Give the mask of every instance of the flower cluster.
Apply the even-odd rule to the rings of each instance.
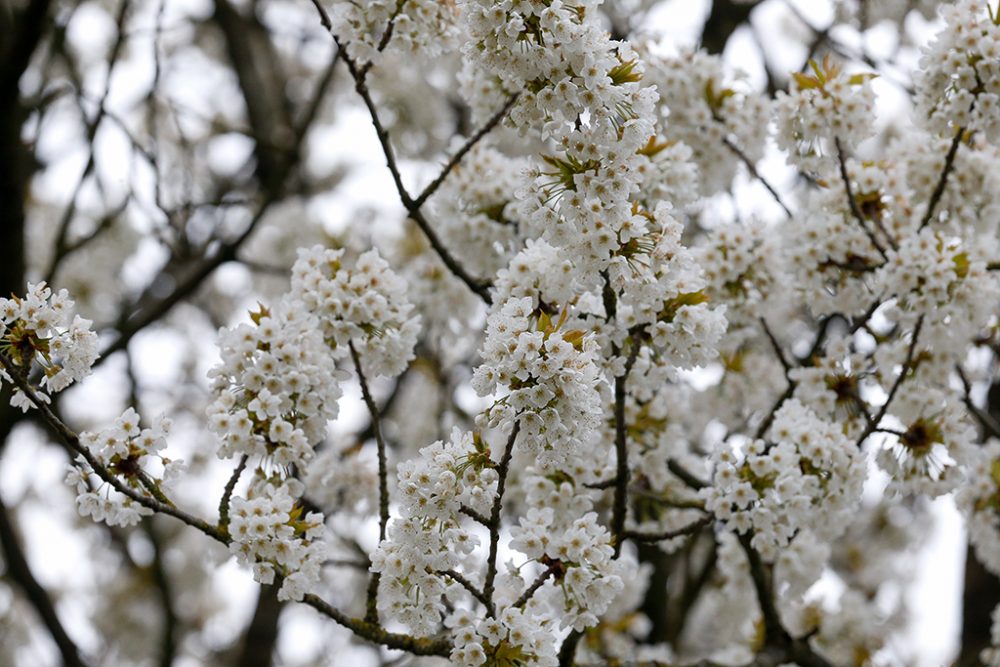
[[[681,244],[683,226],[669,214],[669,205],[661,203],[650,216],[638,216],[649,222],[655,231],[647,237],[632,238],[616,256],[608,270],[611,285],[622,292],[617,314],[619,322],[625,331],[641,330],[665,363],[677,368],[690,368],[703,365],[715,358],[717,345],[726,328],[725,307],[710,307],[704,290],[706,283],[701,271],[695,262],[695,255]],[[630,253],[630,244],[635,247],[636,253]]]
[[[559,663],[552,635],[545,622],[539,623],[538,617],[528,611],[513,607],[507,607],[495,618],[478,619],[463,609],[449,617],[448,622],[455,639],[455,647],[450,655],[451,663],[463,667],[478,667],[485,665],[500,667],[514,667],[520,665],[530,665],[540,667],[555,667]]]
[[[282,578],[278,598],[282,600],[299,600],[318,582],[324,557],[323,542],[319,540],[324,534],[323,516],[315,512],[304,513],[301,505],[295,502],[297,495],[301,493],[301,484],[293,484],[286,480],[276,483],[259,475],[253,481],[246,497],[234,497],[230,501],[228,531],[231,538],[230,551],[240,563],[252,567],[255,580],[264,584],[272,584],[277,573]]]
[[[864,355],[851,350],[851,338],[838,336],[828,342],[823,354],[810,365],[794,368],[789,373],[789,377],[796,382],[794,396],[818,414],[827,416],[843,424],[845,434],[856,437],[865,424],[865,418],[869,407],[867,401],[863,398],[866,378],[870,371]]]
[[[343,263],[344,251],[315,246],[310,249],[301,249],[293,269],[290,295],[303,304],[306,310],[319,318],[323,335],[338,357],[348,356],[349,345],[354,345],[367,376],[394,376],[402,372],[413,357],[413,352],[420,326],[420,317],[411,314],[413,308],[406,298],[406,283],[389,266],[375,249],[363,253],[351,267]]]
[[[462,163],[454,168],[445,182],[430,200],[435,220],[440,220],[441,235],[467,265],[476,267],[477,274],[493,275],[506,264],[520,225],[518,208],[511,195],[519,188],[522,172],[527,166],[526,159],[509,157],[481,141],[468,154]]]
[[[301,465],[311,458],[314,445],[325,437],[327,421],[336,417],[341,392],[333,359],[321,333],[319,322],[295,303],[285,299],[272,311],[262,306],[250,315],[254,324],[241,324],[220,333],[219,346],[222,360],[209,372],[217,399],[208,407],[209,427],[221,440],[219,455],[225,457],[240,455],[269,460],[278,466]]]
[[[849,74],[827,57],[822,64],[811,61],[812,73],[800,73],[793,75],[794,80],[789,93],[779,92],[776,101],[776,114],[779,131],[777,138],[778,146],[788,151],[788,161],[809,172],[824,173],[838,162],[838,146],[846,155],[871,134],[875,99],[868,74]]]
[[[183,462],[164,458],[160,452],[166,447],[166,439],[171,423],[169,419],[160,416],[150,428],[140,428],[140,416],[130,407],[110,427],[97,432],[84,432],[79,435],[80,443],[100,465],[138,495],[162,500],[163,496],[162,483],[177,477]],[[143,516],[151,515],[152,511],[114,488],[98,476],[84,457],[80,456],[65,481],[76,488],[77,496],[76,501],[80,515],[91,516],[96,521],[104,521],[111,525],[129,526],[138,523]],[[151,469],[150,464],[157,462],[161,470]]]
[[[801,300],[815,316],[836,312],[857,313],[860,304],[869,304],[872,292],[872,271],[884,261],[865,229],[852,217],[843,188],[831,188],[812,194],[800,214],[783,225],[784,254],[791,281]]]
[[[532,506],[511,531],[510,547],[547,569],[548,578],[534,597],[549,607],[559,620],[560,626],[581,630],[594,625],[624,587],[623,579],[630,570],[626,561],[613,558],[614,551],[608,531],[598,522],[596,513],[586,510],[588,504],[583,496],[579,496],[568,481],[558,485],[541,477],[531,488],[528,501]]]
[[[970,459],[975,433],[964,412],[953,398],[941,390],[912,381],[903,385],[891,406],[890,413],[904,425],[902,431],[890,438],[877,457],[879,463],[891,476],[889,492],[913,493],[935,497],[955,489],[963,477],[963,469]]]
[[[330,14],[333,25],[332,31],[346,44],[348,55],[353,59],[362,63],[377,62],[381,51],[386,48],[399,52],[432,57],[439,54],[454,42],[458,32],[456,4],[452,2],[435,2],[431,0],[412,0],[402,3],[395,0],[365,0],[364,2],[342,1],[335,4]],[[383,43],[391,33],[391,41]]]
[[[480,419],[487,425],[509,430],[519,423],[521,445],[533,451],[538,458],[537,463],[544,469],[555,469],[571,458],[576,447],[600,426],[601,398],[597,388],[600,379],[596,343],[581,330],[562,330],[563,320],[554,321],[547,313],[535,311],[531,297],[510,298],[488,317],[486,337],[481,352],[483,363],[475,369],[472,386],[481,396],[494,395],[495,403]]]
[[[983,132],[990,142],[1000,142],[1000,24],[991,16],[988,4],[973,0],[960,0],[952,4],[941,5],[941,16],[946,26],[924,51],[916,83],[915,107],[917,115],[930,131],[949,138],[959,131]]]
[[[1000,577],[1000,444],[994,442],[980,451],[969,471],[969,478],[958,493],[958,501],[968,518],[969,541],[975,549],[979,561],[992,572]]]
[[[749,85],[728,82],[721,57],[698,50],[686,50],[673,57],[660,57],[643,53],[647,68],[646,83],[655,85],[660,95],[659,114],[663,131],[670,140],[682,142],[693,149],[692,157],[698,169],[698,184],[702,194],[709,195],[729,188],[740,163],[732,149],[725,145],[728,140],[751,161],[756,162],[762,156],[767,134],[768,104],[763,96],[750,93]]]
[[[40,386],[44,391],[35,393],[42,401],[49,401],[46,392],[58,392],[86,376],[99,355],[97,335],[89,329],[92,322],[72,313],[74,303],[64,289],[54,293],[44,282],[29,285],[25,297],[0,298],[0,352],[5,358],[4,367],[27,378],[36,368],[42,371]],[[19,389],[15,389],[10,404],[25,411],[33,404]],[[9,382],[11,378],[5,370],[0,377]]]
[[[398,465],[398,486],[400,498],[400,517],[389,525],[387,538],[379,546],[372,558],[372,571],[383,575],[378,604],[380,610],[419,633],[428,634],[435,630],[446,609],[442,597],[453,582],[444,573],[449,570],[476,569],[468,558],[479,539],[463,525],[463,506],[483,516],[489,515],[498,480],[490,448],[478,435],[454,429],[448,442],[438,441],[420,451],[419,457]]]
[[[702,492],[706,505],[723,523],[740,533],[753,532],[752,543],[766,561],[773,560],[801,529],[808,526],[822,539],[831,539],[844,531],[858,502],[865,477],[865,464],[854,443],[847,440],[836,425],[822,420],[795,399],[786,402],[776,414],[770,431],[772,443],[761,440],[746,442],[740,455],[727,447],[720,448],[713,457],[715,468],[712,486]]]
[[[1000,280],[987,269],[986,262],[976,256],[967,243],[927,226],[922,230],[905,238],[898,251],[890,253],[888,262],[877,273],[877,283],[886,295],[896,295],[898,308],[896,316],[905,315],[909,321],[923,314],[927,330],[923,340],[933,339],[936,349],[964,350],[964,346],[993,315],[995,302],[1000,298]]]

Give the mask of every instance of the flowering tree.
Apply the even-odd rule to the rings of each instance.
[[[904,643],[913,562],[929,535],[931,499],[953,498],[969,534],[960,664],[1000,665],[1000,585],[1000,382],[995,383],[1000,301],[1000,11],[979,0],[945,3],[835,2],[833,23],[820,28],[792,2],[713,2],[696,50],[656,36],[656,2],[416,0],[106,3],[39,0],[5,6],[0,25],[0,223],[4,237],[0,310],[3,471],[0,663],[7,664],[126,665],[295,664],[611,665],[916,665],[919,656]],[[788,76],[772,63],[796,45],[758,41],[755,80],[719,53],[756,34],[765,11],[799,30],[807,53]],[[217,570],[234,559],[262,588],[249,626],[226,592]],[[85,545],[81,579],[54,591],[36,574],[70,558],[52,551],[59,540]],[[374,128],[377,173],[358,159],[358,117]],[[311,651],[280,648],[299,626],[311,628]],[[57,466],[67,486],[44,485],[46,461]],[[377,206],[360,204],[356,189],[377,190]]]

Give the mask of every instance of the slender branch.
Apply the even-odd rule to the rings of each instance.
[[[768,413],[757,428],[754,437],[758,439],[763,437],[772,423],[777,412],[786,401],[790,399],[793,395],[797,384],[793,380],[787,379],[788,384],[785,391],[776,401]]]
[[[770,194],[775,201],[783,210],[788,218],[792,218],[793,214],[774,187],[760,174],[752,160],[747,156],[743,150],[730,140],[728,136],[723,136],[723,143],[744,163],[752,177],[761,183]]]
[[[162,541],[155,528],[152,520],[143,521],[143,528],[153,547],[153,557],[151,568],[163,612],[163,623],[159,663],[160,667],[171,667],[176,656],[178,619],[173,600],[173,585],[167,573],[163,557],[164,553]]]
[[[449,657],[452,647],[451,643],[446,640],[438,638],[422,638],[388,631],[376,624],[363,619],[348,616],[314,594],[306,594],[302,602],[312,607],[350,630],[359,637],[388,648],[406,651],[415,655]]]
[[[710,524],[714,521],[714,517],[709,515],[695,521],[683,527],[678,529],[659,532],[626,531],[624,534],[625,539],[629,539],[639,542],[654,543],[696,533],[704,527]]]
[[[385,541],[389,515],[388,468],[386,446],[382,435],[378,408],[370,392],[367,380],[363,371],[359,355],[352,341],[348,341],[349,348],[362,391],[363,398],[371,418],[371,428],[377,445],[378,461],[379,495],[379,543]],[[370,577],[367,594],[367,604],[366,621],[378,623],[377,598],[380,580],[380,573],[374,572]]]
[[[222,497],[219,504],[219,520],[218,525],[222,530],[228,530],[229,521],[230,501],[236,485],[246,467],[248,460],[248,456],[244,454],[240,459],[230,478],[225,485]]]
[[[450,271],[487,304],[492,303],[489,281],[480,280],[470,275],[456,258],[446,248],[422,212],[421,207],[426,198],[417,203],[405,188],[388,132],[385,128],[366,83],[365,78],[370,64],[361,67],[349,56],[338,38],[330,32],[355,83],[355,88],[367,108],[400,200],[410,217],[417,225],[441,260]],[[312,0],[319,13],[322,24],[329,32],[332,26],[329,16],[322,7],[319,0]],[[427,196],[433,193],[432,189]]]
[[[77,434],[56,416],[49,406],[40,399],[32,387],[5,356],[0,355],[0,362],[18,387],[39,411],[46,422],[59,436],[68,449],[80,455],[100,478],[124,495],[155,512],[171,516],[225,545],[229,544],[231,540],[228,534],[211,524],[171,505],[167,505],[137,492],[123,483],[109,471],[82,445]],[[428,655],[449,656],[452,644],[442,639],[417,638],[387,631],[377,624],[365,619],[353,618],[338,610],[313,594],[307,594],[302,601],[350,630],[361,638],[390,648],[408,651],[416,655]],[[505,468],[509,468],[510,457],[508,452]],[[507,477],[505,469],[500,479]],[[511,437],[509,450],[514,443]],[[501,480],[498,490],[503,488]],[[495,555],[493,560],[495,577]],[[515,424],[514,436],[518,430]]]
[[[58,226],[52,258],[45,273],[45,281],[51,283],[61,262],[72,250],[67,242],[69,228],[76,212],[78,199],[84,185],[96,166],[95,136],[106,114],[105,105],[109,96],[114,70],[124,46],[128,34],[125,25],[130,0],[122,0],[116,16],[116,39],[112,46],[108,59],[108,70],[106,82],[93,119],[86,123],[86,139],[89,149],[88,160],[78,180]]]
[[[765,318],[762,315],[759,319],[774,351],[784,370],[786,377],[792,368],[785,356],[778,341],[768,325]]]
[[[683,481],[689,487],[696,490],[707,487],[708,483],[702,480],[689,471],[675,459],[668,459],[667,464],[668,470]]]
[[[548,566],[522,594],[514,603],[512,607],[520,608],[527,604],[530,599],[537,591],[549,578],[563,570],[563,564],[559,561],[555,561]]]
[[[489,526],[490,522],[489,518],[479,513],[470,507],[464,505],[460,507],[459,511],[484,526]]]
[[[492,605],[497,567],[497,562],[502,504],[506,483],[515,442],[520,428],[520,421],[516,421],[509,436],[502,458],[497,467],[498,480],[496,493],[487,526],[490,533],[490,542],[486,576],[483,589],[483,595],[492,602],[488,610]]]
[[[876,235],[867,225],[863,214],[860,209],[853,193],[850,177],[847,171],[846,158],[838,136],[834,138],[840,170],[840,174],[844,184],[850,209],[852,214],[873,245],[885,261],[889,260],[885,250],[878,240]],[[895,243],[891,237],[888,237],[889,243],[895,247]]]
[[[141,302],[132,307],[130,316],[126,316],[118,328],[118,337],[102,352],[102,356],[95,362],[95,367],[99,365],[113,354],[125,348],[134,336],[164,316],[176,305],[192,293],[221,265],[227,262],[236,260],[236,252],[253,232],[276,199],[270,195],[260,206],[247,226],[236,238],[223,244],[213,256],[206,258],[187,275],[168,296],[145,306]]]
[[[215,526],[172,505],[142,494],[125,484],[94,457],[88,449],[81,443],[77,434],[65,424],[41,398],[19,371],[5,355],[0,355],[0,363],[17,386],[38,410],[47,424],[53,429],[68,449],[82,457],[97,475],[115,489],[135,502],[155,512],[170,515],[226,545],[230,542],[228,535]]]
[[[739,541],[747,557],[750,569],[750,573],[764,622],[766,642],[770,644],[786,644],[790,641],[790,637],[781,622],[779,613],[775,604],[773,596],[773,587],[770,573],[763,562],[759,554],[752,545],[752,533],[739,534]]]
[[[963,386],[963,402],[980,424],[984,433],[992,437],[1000,438],[1000,425],[988,412],[983,410],[976,406],[972,400],[971,393],[971,384],[960,364],[956,364],[956,370],[959,378]]]
[[[628,440],[625,406],[627,394],[627,379],[636,360],[640,347],[638,340],[633,340],[622,375],[615,377],[615,402],[614,406],[615,432],[616,471],[612,512],[611,532],[613,537],[615,559],[620,555],[625,532],[628,506],[628,488],[630,477],[627,446]]]
[[[948,178],[953,168],[959,146],[965,133],[965,128],[962,127],[958,129],[946,155],[945,162],[935,187],[928,202],[927,209],[918,229],[922,229],[930,223],[946,187]]]
[[[459,572],[450,569],[441,571],[438,573],[447,576],[461,585],[477,600],[484,605],[491,617],[495,615],[495,609],[493,601],[486,597],[483,592],[479,590],[476,586]]]
[[[381,430],[379,410],[370,392],[368,383],[363,371],[360,359],[353,341],[349,341],[348,345],[361,387],[363,398],[371,418],[371,428],[377,446],[378,454],[379,480],[379,541],[385,540],[389,514],[388,469],[386,446]]]
[[[922,314],[918,319],[913,331],[909,347],[899,375],[890,390],[886,400],[880,408],[878,412],[868,423],[864,431],[857,441],[856,446],[860,447],[864,442],[876,429],[888,410],[890,405],[906,377],[915,366],[915,353],[924,318]]]
[[[505,118],[519,97],[519,93],[515,93],[509,97],[504,106],[495,113],[483,126],[467,139],[455,154],[446,163],[437,177],[429,184],[423,190],[413,202],[414,207],[419,208],[426,202],[443,183],[452,170],[474,146]]]
[[[564,640],[560,648],[558,655],[558,663],[559,667],[573,667],[576,649],[579,642],[582,636],[582,632],[573,629]]]

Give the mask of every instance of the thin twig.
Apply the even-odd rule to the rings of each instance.
[[[944,193],[949,175],[952,170],[959,146],[965,133],[965,128],[963,127],[958,129],[946,155],[945,162],[936,185],[928,202],[927,209],[918,229],[922,229],[929,224]]]
[[[671,458],[667,460],[667,466],[668,470],[684,482],[686,485],[695,490],[707,487],[708,483],[700,479],[689,471],[676,460]]]
[[[623,537],[638,542],[653,543],[693,534],[714,521],[714,517],[709,515],[678,529],[658,532],[654,533],[639,531],[626,531]]]
[[[230,502],[234,489],[247,465],[248,457],[245,453],[241,457],[237,465],[226,484],[219,505],[219,520],[218,525],[220,529],[228,530],[229,520]]]
[[[864,442],[875,430],[887,412],[889,407],[903,382],[915,365],[915,354],[920,332],[925,317],[921,315],[918,319],[914,328],[908,351],[899,375],[894,382],[885,401],[877,413],[868,423],[864,431],[857,441],[856,446],[860,447]]]
[[[508,474],[515,443],[520,427],[520,421],[516,421],[511,431],[501,460],[497,466],[497,488],[489,519],[490,542],[486,576],[483,589],[483,594],[492,604],[497,567],[498,548],[500,535],[500,527],[502,504]]]
[[[367,380],[364,374],[360,358],[352,341],[348,341],[348,345],[362,391],[363,398],[371,418],[371,427],[377,446],[379,489],[379,543],[385,540],[389,516],[388,469],[386,446],[381,432],[379,410],[370,392]],[[366,621],[378,623],[377,597],[380,581],[380,572],[374,572],[370,577],[367,594],[367,602]]]
[[[976,406],[972,400],[971,393],[971,384],[960,364],[956,364],[956,370],[959,378],[963,386],[963,402],[980,424],[986,434],[993,437],[1000,438],[1000,425],[988,412],[983,410]]]
[[[459,572],[449,569],[438,573],[447,576],[461,585],[477,600],[484,605],[488,612],[491,616],[495,615],[495,610],[493,601],[486,597],[484,593],[478,589],[475,585]]]
[[[843,181],[845,188],[850,210],[852,214],[873,245],[885,261],[888,261],[888,256],[885,250],[878,240],[873,230],[869,228],[854,196],[852,187],[846,164],[846,158],[839,137],[834,137],[835,145],[837,152],[841,177]],[[895,245],[892,238],[888,237],[889,243]]]
[[[469,137],[444,166],[438,176],[426,186],[413,202],[413,206],[419,208],[426,202],[443,183],[452,170],[474,146],[504,119],[519,97],[519,92],[510,96],[502,108],[495,113],[482,127]]]
[[[520,608],[524,606],[544,583],[551,577],[563,570],[563,564],[559,561],[555,561],[548,566],[522,594],[513,604],[513,608]]]
[[[614,406],[615,432],[616,471],[612,512],[611,532],[613,537],[615,559],[620,555],[624,537],[628,506],[628,488],[630,477],[627,446],[628,442],[627,424],[625,413],[625,403],[627,395],[627,379],[638,355],[640,345],[638,340],[633,340],[622,375],[615,377],[615,402]],[[614,352],[618,354],[617,345]]]
[[[774,187],[760,174],[752,160],[734,143],[727,136],[723,136],[723,143],[744,163],[752,177],[761,183],[770,194],[775,201],[783,210],[788,218],[792,218],[793,214]]]
[[[78,435],[64,423],[40,397],[16,366],[4,355],[0,355],[0,363],[17,386],[38,410],[44,419],[71,451],[81,456],[99,477],[119,492],[141,505],[154,511],[172,516],[225,544],[229,543],[229,537],[215,526],[176,507],[140,493],[124,483],[107,469],[81,442]]]
[[[792,368],[785,356],[778,341],[768,325],[765,318],[762,315],[759,319],[774,351],[784,370],[786,377]]]
[[[38,410],[46,422],[60,438],[68,449],[82,457],[98,476],[119,492],[155,512],[171,516],[225,545],[231,542],[229,535],[213,525],[180,509],[140,494],[123,483],[98,461],[80,441],[78,435],[56,416],[50,407],[39,398],[35,390],[4,355],[0,355],[0,362],[18,387]],[[350,617],[313,594],[306,594],[302,601],[355,633],[358,637],[389,648],[407,651],[416,655],[449,656],[452,647],[449,641],[441,639],[417,638],[387,631],[379,625],[365,619]]]

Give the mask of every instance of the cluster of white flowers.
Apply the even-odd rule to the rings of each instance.
[[[35,393],[42,400],[48,402],[47,392],[58,392],[87,376],[99,355],[97,335],[89,329],[92,322],[72,313],[74,303],[65,289],[54,293],[45,282],[27,285],[27,294],[23,297],[0,298],[0,352],[8,363],[27,378],[38,367],[43,373],[40,383],[41,391]],[[14,389],[10,404],[26,411],[33,405],[20,389]],[[0,370],[0,377],[9,383],[12,379],[5,370]]]
[[[966,236],[973,230],[981,236],[976,239],[976,245],[988,250],[992,246],[988,235],[992,230],[993,221],[1000,220],[1000,201],[990,194],[1000,189],[1000,173],[993,167],[1000,159],[1000,147],[986,143],[981,135],[975,135],[954,155],[950,173],[939,201],[938,212],[931,221],[938,228],[942,227],[941,218],[946,217],[949,232]],[[950,143],[949,139],[929,137],[926,133],[915,134],[909,133],[902,136],[890,149],[905,166],[905,182],[912,190],[905,199],[914,202],[926,202],[930,200],[944,169]]]
[[[168,459],[160,453],[166,446],[166,438],[171,426],[170,420],[162,416],[156,419],[151,428],[141,428],[139,415],[131,407],[115,420],[114,425],[97,432],[82,432],[78,440],[101,466],[138,494],[159,499],[163,497],[163,483],[177,477],[182,467],[182,461]],[[113,525],[127,526],[137,524],[142,516],[152,515],[152,511],[115,489],[96,474],[86,459],[80,456],[67,476],[66,482],[75,487],[77,495],[76,501],[80,514]],[[159,470],[150,467],[150,463],[158,463]]]
[[[952,4],[942,4],[940,14],[946,26],[926,49],[920,61],[916,87],[915,104],[917,116],[930,131],[950,138],[958,131],[983,132],[990,142],[1000,141],[1000,25],[990,14],[990,4],[974,0],[960,0]]]
[[[891,476],[888,492],[912,493],[934,497],[954,490],[963,478],[963,472],[971,457],[975,432],[964,411],[953,397],[939,389],[913,379],[902,386],[890,408],[890,413],[904,425],[900,435],[890,437],[876,459]]]
[[[809,172],[828,173],[838,162],[837,142],[847,155],[872,134],[875,98],[868,74],[849,74],[827,57],[822,64],[811,61],[812,73],[794,73],[790,93],[780,92],[776,96],[777,144],[788,153],[788,161]]]
[[[898,309],[891,313],[911,321],[922,314],[927,331],[923,340],[932,340],[934,349],[945,350],[954,349],[959,355],[964,354],[965,345],[985,326],[994,312],[994,305],[1000,297],[1000,279],[987,269],[987,262],[976,256],[975,246],[928,227],[905,238],[896,252],[890,252],[889,261],[876,273],[877,284],[886,295],[896,295]]]
[[[510,157],[484,142],[479,142],[452,171],[445,182],[429,201],[441,235],[467,266],[475,267],[480,275],[493,275],[505,266],[517,236],[520,223],[518,207],[511,196],[520,185],[522,172],[528,167],[525,158]]]
[[[333,357],[323,338],[318,320],[286,298],[272,311],[262,306],[250,315],[254,324],[241,324],[220,333],[218,342],[222,360],[209,372],[217,399],[208,407],[209,427],[220,439],[219,456],[226,457],[241,455],[268,460],[278,466],[301,465],[311,458],[314,445],[325,437],[327,421],[336,417],[341,393]]]
[[[378,489],[378,469],[374,450],[353,444],[349,446],[334,446],[330,442],[327,447],[318,453],[305,468],[303,480],[309,500],[325,511],[335,511],[367,516],[377,507]]]
[[[304,305],[306,310],[319,318],[323,335],[337,357],[348,356],[349,345],[354,344],[366,376],[395,376],[402,372],[413,357],[413,351],[420,328],[420,317],[412,314],[413,307],[407,299],[405,281],[395,274],[375,249],[363,253],[351,267],[343,263],[344,251],[315,246],[310,249],[301,249],[293,269],[290,296]]]
[[[532,308],[539,308],[542,303],[550,305],[568,303],[582,290],[576,278],[572,262],[563,250],[542,239],[528,239],[524,247],[512,258],[507,266],[498,271],[495,285],[499,296],[505,298],[532,298]]]
[[[450,616],[447,623],[455,637],[455,646],[450,655],[451,662],[462,667],[479,667],[483,665],[509,666],[526,665],[541,667],[554,667],[559,664],[555,643],[547,623],[539,621],[538,617],[528,611],[513,607],[507,607],[495,618],[478,619],[463,609]]]
[[[962,486],[958,494],[958,500],[967,517],[969,540],[975,549],[979,561],[994,574],[1000,576],[1000,443],[994,441],[978,452],[973,464],[969,466],[968,479]]]
[[[609,532],[599,523],[595,512],[586,511],[589,504],[568,481],[557,485],[543,477],[531,489],[528,500],[531,507],[516,527],[512,528],[510,547],[553,573],[535,594],[535,599],[547,606],[559,621],[560,627],[571,627],[580,631],[594,625],[624,587],[623,579],[630,574],[628,561],[613,558],[614,553]]]
[[[366,0],[359,2],[345,0],[335,3],[330,14],[334,33],[345,45],[351,58],[362,63],[379,62],[380,48],[390,30],[392,39],[384,44],[386,50],[430,57],[436,56],[453,44],[458,32],[457,22],[458,12],[455,2],[435,2],[431,0],[408,0],[402,3],[395,0]]]
[[[711,230],[701,245],[694,250],[696,262],[703,272],[707,293],[713,302],[725,303],[730,337],[744,326],[759,331],[760,310],[768,301],[784,277],[776,272],[776,268],[779,264],[778,247],[768,235],[766,225],[751,221],[746,224],[727,224]]]
[[[383,575],[378,604],[380,610],[419,633],[428,634],[435,631],[446,610],[442,597],[453,582],[444,572],[451,570],[475,571],[476,567],[468,557],[479,541],[474,532],[463,526],[463,505],[483,516],[489,516],[498,478],[490,447],[478,435],[454,429],[448,442],[438,441],[421,450],[419,456],[398,466],[399,518],[389,524],[387,537],[379,546],[372,558],[371,570]]]
[[[848,209],[843,189],[833,188],[827,191],[812,194],[800,213],[783,225],[787,267],[791,280],[802,301],[815,316],[831,313],[855,313],[869,303],[872,295],[871,272],[884,261],[868,235]]]
[[[723,524],[740,533],[753,532],[752,543],[766,561],[773,560],[801,529],[808,526],[822,539],[832,539],[844,531],[858,502],[865,477],[865,463],[854,443],[845,438],[838,425],[824,421],[796,400],[787,401],[776,414],[770,431],[772,443],[761,440],[747,442],[739,454],[727,446],[720,447],[713,457],[715,467],[712,486],[702,491],[708,510],[713,512]]]
[[[294,480],[269,480],[259,475],[253,481],[246,497],[234,497],[230,501],[228,531],[231,538],[230,551],[240,563],[252,567],[255,580],[264,584],[273,584],[276,573],[282,578],[278,596],[280,600],[301,600],[318,582],[324,556],[324,544],[320,539],[324,533],[323,516],[312,511],[304,515],[302,506],[296,503],[296,497],[301,494],[302,486]]]
[[[544,469],[556,469],[572,457],[577,446],[599,427],[602,410],[601,396],[598,390],[600,371],[597,365],[597,343],[581,330],[562,330],[562,322],[535,310],[530,297],[510,298],[488,317],[486,337],[481,352],[483,363],[475,369],[472,386],[481,396],[494,395],[494,405],[478,419],[484,424],[509,430],[518,422],[520,429],[519,444],[536,453],[538,465]]]
[[[851,350],[851,337],[837,336],[827,342],[823,355],[814,360],[811,365],[793,368],[789,373],[789,377],[796,382],[794,396],[818,414],[827,416],[842,424],[846,436],[857,437],[866,424],[865,415],[870,406],[864,398],[869,365],[864,354]]]
[[[645,239],[637,236],[629,239],[624,252],[615,257],[608,270],[611,286],[623,291],[618,307],[618,321],[624,331],[644,330],[657,354],[662,356],[664,363],[677,368],[690,368],[705,364],[716,357],[716,347],[726,328],[725,306],[710,307],[704,290],[706,283],[693,253],[681,244],[683,226],[671,216],[668,204],[660,203],[648,219],[655,232]],[[636,249],[635,255],[629,252],[633,244]],[[647,221],[646,216],[638,216],[642,221]]]
[[[647,75],[645,82],[656,86],[660,96],[659,113],[662,130],[670,140],[682,142],[691,148],[698,171],[698,187],[705,196],[729,189],[740,163],[735,154],[725,143],[729,141],[749,159],[755,163],[762,155],[768,133],[768,103],[764,96],[750,92],[750,86],[740,81],[730,82],[724,70],[722,58],[699,50],[685,50],[674,56],[666,57],[643,53]]]

